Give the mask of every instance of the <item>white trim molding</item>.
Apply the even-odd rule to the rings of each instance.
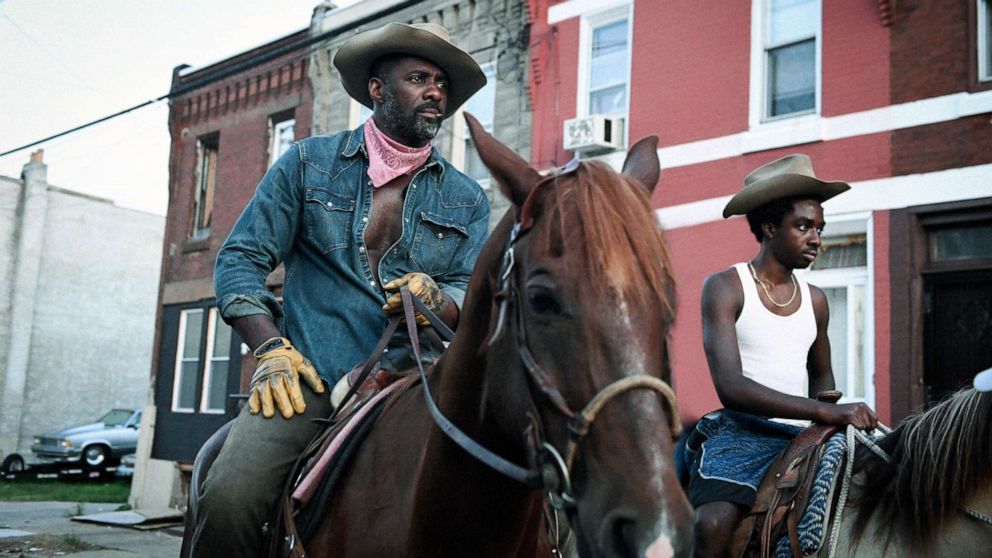
[[[851,183],[851,190],[824,203],[824,211],[829,224],[831,217],[837,219],[846,214],[907,208],[915,206],[992,197],[992,163],[918,174],[882,178]],[[722,211],[731,196],[723,196],[656,209],[659,221],[666,230],[698,225],[722,220]]]
[[[576,17],[585,16],[591,13],[606,10],[625,5],[630,5],[632,0],[570,0],[555,5],[548,8],[548,24],[551,25]]]
[[[763,125],[760,129],[659,148],[658,152],[662,168],[674,168],[741,156],[750,153],[822,141],[830,141],[949,121],[970,116],[992,112],[992,90],[974,93],[962,92],[830,117],[812,115],[780,121]],[[602,158],[617,169],[621,167],[625,153],[613,153]]]

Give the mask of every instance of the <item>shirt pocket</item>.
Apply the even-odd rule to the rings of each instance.
[[[417,224],[411,253],[411,257],[416,265],[425,273],[432,276],[444,275],[451,268],[451,263],[461,243],[467,239],[467,226],[451,218],[424,211],[420,215],[420,219]]]
[[[355,210],[355,200],[329,191],[317,188],[307,188],[305,192],[306,199],[305,216],[307,238],[317,249],[324,253],[344,248],[348,246],[353,215]]]

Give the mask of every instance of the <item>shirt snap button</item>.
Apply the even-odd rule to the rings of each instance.
[[[438,239],[443,239],[443,233],[438,233],[437,236]]]
[[[366,252],[365,251],[365,247],[364,246],[360,246],[359,248],[359,252],[362,253]]]
[[[327,202],[326,206],[329,208],[333,208],[333,203],[331,202]]]
[[[363,223],[368,222],[368,217],[363,217],[362,220]]]

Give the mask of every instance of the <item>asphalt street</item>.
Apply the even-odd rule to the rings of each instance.
[[[0,557],[46,558],[60,556],[70,556],[78,558],[174,558],[179,555],[181,543],[181,531],[177,529],[140,530],[129,527],[111,526],[73,521],[72,516],[115,511],[120,504],[81,504],[62,502],[0,502]]]

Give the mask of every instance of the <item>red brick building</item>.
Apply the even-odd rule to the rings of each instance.
[[[992,122],[992,2],[988,0],[835,0],[736,0],[729,2],[626,0],[528,0],[531,18],[532,161],[541,169],[561,165],[572,156],[567,147],[620,166],[628,142],[657,133],[663,173],[653,200],[668,236],[680,292],[679,314],[672,341],[676,387],[685,419],[691,420],[720,405],[709,377],[701,340],[700,296],[703,277],[756,254],[757,246],[743,218],[721,219],[722,208],[752,168],[794,151],[810,154],[819,177],[849,181],[852,191],[826,203],[825,251],[805,278],[824,289],[830,301],[834,373],[849,399],[868,401],[888,424],[963,383],[992,363]]]
[[[174,70],[170,103],[169,127],[171,138],[169,200],[163,254],[153,367],[155,428],[139,448],[152,457],[139,470],[135,482],[136,493],[148,502],[161,500],[150,495],[158,479],[174,477],[172,462],[191,463],[200,446],[219,426],[237,414],[238,400],[229,396],[242,392],[242,345],[236,333],[219,318],[215,305],[212,275],[217,251],[272,162],[296,140],[309,136],[313,98],[308,76],[308,51],[309,29],[305,29],[203,68],[194,69],[182,64]],[[270,279],[274,289],[282,283],[278,270]]]

